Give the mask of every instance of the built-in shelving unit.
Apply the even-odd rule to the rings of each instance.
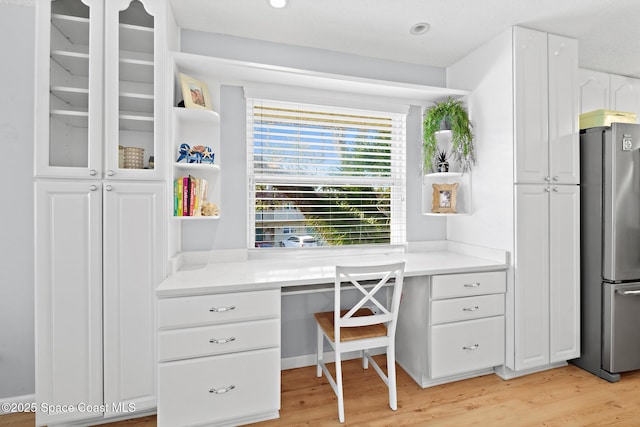
[[[219,206],[220,200],[220,143],[219,139],[220,129],[220,116],[216,111],[210,110],[176,107],[172,108],[174,129],[173,154],[173,171],[174,189],[173,196],[175,200],[177,189],[174,181],[185,176],[192,176],[198,179],[203,179],[207,181],[207,189],[204,200]],[[179,158],[179,152],[181,144],[187,144],[192,148],[199,145],[210,147],[213,152],[213,163],[188,163],[185,158],[179,162],[175,161]],[[214,220],[219,219],[219,215],[202,216],[198,213],[194,215],[176,215],[177,209],[174,201],[173,217],[182,220]],[[179,80],[175,81],[179,88]],[[176,94],[182,93],[177,89]]]

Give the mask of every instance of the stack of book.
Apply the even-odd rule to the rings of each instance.
[[[206,199],[208,183],[206,179],[194,177],[191,175],[177,178],[174,182],[174,216],[201,216],[201,209],[202,205]]]

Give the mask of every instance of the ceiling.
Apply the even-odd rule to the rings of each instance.
[[[179,26],[189,29],[310,47],[416,64],[443,67],[450,65],[512,25],[518,25],[578,39],[580,67],[640,78],[640,1],[636,0],[289,0],[288,6],[282,9],[274,9],[264,0],[170,0]],[[410,27],[419,22],[428,22],[431,28],[425,35],[410,35]]]

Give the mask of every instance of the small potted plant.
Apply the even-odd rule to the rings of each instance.
[[[423,138],[424,164],[425,170],[433,171],[437,170],[438,158],[438,150],[436,137],[436,133],[446,129],[447,123],[450,125],[452,146],[451,153],[458,164],[459,162],[462,172],[470,171],[472,164],[475,164],[475,155],[473,141],[472,125],[464,108],[461,100],[450,98],[446,101],[437,103],[426,110],[423,122]]]
[[[448,164],[449,153],[448,153],[444,150],[437,148],[436,164],[437,168],[437,172],[448,172],[449,170],[449,162]]]

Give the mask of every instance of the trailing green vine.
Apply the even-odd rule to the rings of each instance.
[[[436,136],[436,132],[441,131],[441,124],[445,119],[449,122],[451,127],[452,153],[454,160],[460,164],[462,172],[471,171],[471,165],[476,163],[473,141],[472,124],[469,119],[466,111],[461,100],[450,98],[447,101],[435,104],[426,110],[423,123],[423,137],[424,165],[425,171],[434,171],[437,165],[436,158],[438,151]]]

